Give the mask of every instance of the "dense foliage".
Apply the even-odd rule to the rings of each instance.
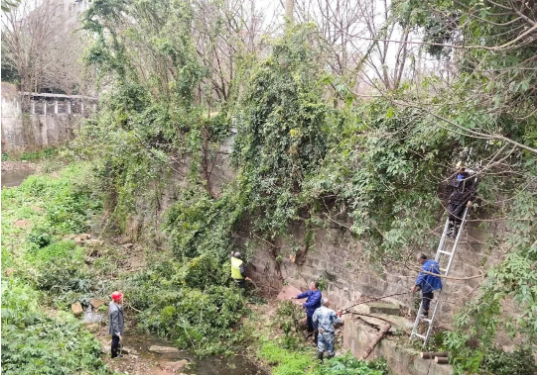
[[[246,299],[234,286],[229,286],[229,263],[223,268],[216,259],[209,256],[201,256],[181,265],[171,262],[160,264],[138,274],[128,281],[129,304],[141,312],[138,317],[140,329],[174,340],[179,347],[193,349],[199,354],[230,352],[233,347],[244,342],[245,332],[239,329],[239,322],[246,312]]]
[[[66,375],[81,372],[103,375],[111,373],[100,358],[101,350],[101,344],[70,314],[61,314],[54,318],[50,318],[39,313],[26,313],[23,318],[10,319],[10,311],[3,307],[2,316],[2,374],[27,374],[34,373],[56,375]]]
[[[505,246],[507,253],[502,263],[488,272],[488,277],[481,289],[482,293],[468,303],[468,307],[462,311],[455,320],[458,330],[447,335],[446,345],[453,352],[456,373],[475,372],[483,366],[496,374],[502,366],[515,374],[521,369],[513,367],[514,358],[523,358],[524,348],[530,350],[537,337],[535,313],[537,306],[535,263],[537,259],[537,232],[531,221],[537,213],[535,179],[537,163],[535,152],[537,136],[535,103],[537,96],[537,73],[534,68],[537,49],[535,34],[536,7],[534,2],[512,1],[474,1],[456,2],[434,1],[426,3],[411,0],[396,3],[399,21],[407,27],[424,28],[427,42],[434,42],[427,48],[435,55],[456,55],[461,75],[453,82],[442,87],[442,95],[421,102],[419,106],[422,110],[469,139],[474,153],[473,159],[481,162],[482,177],[479,191],[483,207],[495,217],[503,217],[506,229],[493,234],[487,239],[489,247]],[[501,330],[514,337],[520,335],[522,342],[520,352],[511,360],[498,355],[493,343]],[[507,312],[511,303],[521,313],[514,316]],[[507,361],[500,366],[490,365],[497,361]],[[487,227],[492,233],[496,228],[492,225]],[[533,372],[530,365],[524,373]]]
[[[247,210],[256,218],[253,222],[254,230],[270,239],[286,234],[288,222],[299,219],[300,195],[305,178],[317,168],[325,155],[327,134],[326,115],[330,108],[322,101],[321,69],[316,65],[318,52],[306,45],[312,41],[314,28],[308,27],[297,28],[292,34],[274,42],[271,56],[257,65],[253,71],[243,99],[243,110],[239,115],[240,120],[235,147],[235,155],[236,163],[239,167],[239,189],[246,194],[248,203]]]

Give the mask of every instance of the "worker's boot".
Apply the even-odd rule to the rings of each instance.
[[[321,362],[321,363],[323,362],[323,358],[324,352],[318,352],[317,357]]]
[[[330,352],[327,357],[327,359],[329,359],[333,358],[335,354],[334,353],[330,354]]]

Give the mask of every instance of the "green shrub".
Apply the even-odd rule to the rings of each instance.
[[[304,314],[302,307],[295,304],[291,301],[281,301],[277,307],[275,325],[285,333],[279,340],[283,348],[290,349],[297,349],[303,340],[301,329],[298,322],[303,318]]]
[[[349,353],[343,356],[334,357],[318,368],[315,375],[387,375],[391,373],[386,361],[384,359],[380,359],[373,361],[358,360]]]
[[[85,266],[83,262],[77,260],[61,259],[55,259],[55,261],[47,264],[43,264],[38,268],[37,287],[40,290],[46,291],[53,295],[60,295],[72,291],[80,293],[86,293],[90,291],[92,284],[91,277],[84,269]]]
[[[520,348],[511,353],[505,352],[502,350],[495,348],[487,353],[481,366],[485,370],[496,375],[533,375],[537,373],[537,366],[535,363],[531,349],[524,349]]]
[[[314,370],[320,365],[314,354],[298,350],[292,350],[286,349],[271,341],[268,341],[262,344],[258,352],[258,356],[266,361],[269,365],[273,366],[272,370],[272,374],[277,375],[293,375],[314,374]]]
[[[32,262],[37,263],[46,264],[61,259],[66,259],[83,260],[83,249],[77,246],[76,241],[60,241],[49,245],[44,247],[40,246],[41,248],[39,250],[33,251],[28,254],[28,257]]]
[[[51,243],[52,239],[52,238],[51,234],[46,231],[48,229],[44,229],[40,227],[35,227],[37,228],[33,228],[28,237],[29,241],[34,244],[39,248],[43,248],[47,246]]]
[[[29,314],[23,319],[14,320],[5,318],[2,311],[2,333],[1,348],[2,374],[8,375],[23,374],[58,375],[70,375],[76,373],[89,373],[98,375],[111,374],[100,357],[101,349],[99,342],[94,338],[92,334],[85,330],[79,322],[69,314],[59,314],[57,318],[51,318],[38,314]]]
[[[246,312],[246,298],[234,287],[229,287],[224,285],[228,280],[220,265],[208,255],[193,259],[184,265],[171,262],[164,262],[140,273],[127,281],[129,304],[141,312],[138,317],[140,327],[146,331],[175,341],[178,347],[192,349],[201,354],[222,353],[244,340],[244,332],[236,326]]]
[[[204,254],[202,256],[192,259],[181,267],[180,275],[183,285],[192,288],[204,289],[210,286],[217,285],[225,285],[229,280],[229,271],[227,272],[219,263],[212,254]]]

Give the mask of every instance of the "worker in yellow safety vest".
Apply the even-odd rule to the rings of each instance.
[[[245,270],[244,262],[240,252],[231,252],[231,276],[235,282],[235,284],[241,288],[245,288],[245,281],[250,281],[250,278],[246,277]]]

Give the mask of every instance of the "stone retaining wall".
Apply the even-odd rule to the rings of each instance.
[[[261,245],[251,256],[250,260],[255,270],[254,277],[265,280],[272,280],[275,288],[284,281],[300,289],[306,289],[309,281],[321,279],[326,284],[324,292],[334,303],[336,308],[343,308],[361,298],[376,297],[407,292],[414,282],[418,273],[396,264],[384,264],[382,269],[375,265],[370,264],[361,243],[353,238],[348,230],[335,227],[315,230],[315,245],[304,255],[300,256],[293,262],[290,243],[281,243],[278,252],[284,255],[278,264],[275,260],[268,246]],[[455,256],[450,275],[454,277],[465,277],[477,275],[500,261],[502,256],[499,250],[489,253],[485,251],[482,242],[484,235],[477,227],[477,222],[471,222],[465,230]],[[441,308],[441,312],[438,316],[438,325],[449,329],[454,314],[476,290],[482,278],[466,280],[449,280],[444,289]],[[414,298],[409,294],[387,298],[385,302],[397,303],[408,310],[417,303],[418,294]],[[304,228],[296,228],[296,242],[304,239]],[[429,255],[433,257],[436,249],[431,249]]]

